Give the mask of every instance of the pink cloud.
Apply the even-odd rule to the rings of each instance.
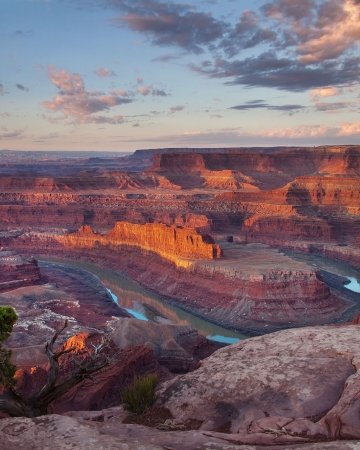
[[[98,76],[102,78],[107,77],[112,77],[117,76],[115,72],[112,70],[100,67],[97,67],[97,69],[95,72]]]
[[[310,100],[313,102],[318,102],[320,98],[324,98],[332,96],[336,96],[340,94],[341,94],[340,90],[334,87],[330,86],[328,87],[312,89],[309,94],[310,96]]]
[[[132,100],[113,93],[106,95],[98,91],[86,91],[82,77],[78,73],[71,74],[61,69],[57,70],[52,66],[48,66],[48,74],[51,82],[57,86],[59,93],[51,100],[41,102],[41,105],[49,111],[62,113],[63,117],[53,119],[53,123],[63,119],[72,119],[74,123],[119,123],[119,115],[112,118],[105,118],[99,119],[103,116],[91,116],[101,111],[107,111],[116,106],[131,102]]]
[[[112,90],[111,89],[110,94],[115,96],[117,95],[123,97],[133,97],[135,96],[134,92],[130,91],[118,90]]]
[[[336,3],[336,10],[333,4],[333,15],[324,13],[324,17],[320,17],[314,28],[303,29],[296,23],[293,24],[293,30],[299,35],[300,32],[309,37],[302,44],[298,45],[297,50],[298,54],[300,54],[299,63],[304,65],[316,63],[329,59],[333,59],[341,55],[348,49],[354,46],[356,42],[360,40],[360,23],[359,19],[360,9],[360,4],[351,0],[345,0],[342,5]]]
[[[0,140],[20,139],[22,139],[24,138],[23,134],[23,130],[18,129],[13,131],[14,132],[8,132],[8,130],[4,127],[2,132],[0,132]]]
[[[182,105],[178,105],[170,108],[170,113],[172,114],[179,111],[183,110],[185,107]]]

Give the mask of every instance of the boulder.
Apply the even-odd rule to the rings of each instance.
[[[360,439],[359,395],[360,385],[359,371],[360,365],[360,329],[358,325],[343,325],[287,330],[244,341],[219,350],[202,362],[201,367],[194,372],[179,376],[165,383],[159,395],[159,403],[168,408],[174,417],[183,421],[194,419],[202,421],[201,429],[212,431],[211,436],[224,437],[219,431],[227,433],[227,439],[240,443],[265,445],[284,443],[314,441],[326,439]]]

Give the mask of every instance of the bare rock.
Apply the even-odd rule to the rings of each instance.
[[[42,281],[37,261],[33,258],[28,259],[24,258],[18,254],[16,252],[0,248],[0,292],[25,286],[29,286],[37,284],[41,284]]]
[[[12,419],[3,419],[0,423],[0,440],[3,449],[10,450],[18,450],[22,448],[29,450],[72,450],[75,448],[77,450],[129,450],[129,445],[117,437],[108,435],[101,434],[96,427],[86,426],[69,417],[52,415],[31,419],[22,418]],[[131,445],[131,450],[163,450],[163,447],[148,442],[145,446],[136,442],[135,438]]]
[[[0,420],[0,436],[1,448],[8,450],[18,450],[23,448],[27,450],[121,450],[262,450],[263,446],[243,444],[245,445],[238,445],[229,441],[208,436],[201,431],[171,432],[164,432],[137,425],[124,425],[114,421],[115,417],[108,419],[102,414],[106,411],[100,411],[100,416],[87,417],[86,419],[55,415],[50,415],[32,419],[22,418],[4,419]],[[286,445],[286,450],[360,450],[360,443],[355,441],[337,441],[306,444]],[[265,447],[269,450],[283,450],[284,446],[276,446]],[[104,422],[98,421],[99,417],[105,418]]]
[[[360,384],[358,371],[360,367],[360,331],[357,325],[346,325],[288,330],[252,339],[221,349],[204,361],[199,369],[191,373],[179,376],[165,383],[160,393],[160,403],[167,407],[175,417],[184,420],[195,419],[203,421],[202,430],[212,430],[211,436],[225,436],[215,431],[225,428],[230,429],[229,439],[242,444],[273,445],[283,443],[315,441],[321,439],[360,439],[360,401],[359,394]]]
[[[156,359],[170,371],[176,373],[185,373],[196,368],[200,360],[209,356],[219,348],[216,344],[208,340],[197,332],[197,330],[189,326],[178,325],[158,324],[131,319],[116,319],[111,322],[111,326],[115,328],[111,336],[118,347],[124,349],[129,349],[136,345],[144,345],[153,350]]]

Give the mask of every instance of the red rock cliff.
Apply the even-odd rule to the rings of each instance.
[[[221,257],[221,250],[219,245],[215,244],[213,239],[210,235],[198,233],[195,229],[189,228],[184,228],[157,223],[149,223],[142,225],[123,222],[117,222],[114,227],[108,234],[104,236],[94,233],[89,226],[84,226],[80,228],[79,232],[57,237],[57,240],[68,247],[82,247],[89,248],[99,245],[128,245],[140,247],[145,250],[153,251],[166,258],[174,261],[178,258],[182,259],[201,260],[215,259]]]

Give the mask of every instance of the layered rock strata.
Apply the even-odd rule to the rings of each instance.
[[[181,259],[181,264],[169,264],[169,260],[161,257],[155,252],[144,253],[139,247],[93,245],[94,237],[91,237],[91,246],[81,246],[81,240],[77,243],[73,241],[71,247],[65,246],[67,236],[60,238],[51,234],[29,233],[12,240],[12,245],[23,249],[37,248],[41,253],[92,262],[124,274],[164,299],[208,320],[247,333],[261,333],[287,327],[324,323],[335,320],[341,320],[341,313],[351,306],[332,294],[321,278],[318,271],[305,264],[297,262],[263,245],[236,245],[223,242],[224,258],[209,260],[189,260]],[[74,239],[76,235],[70,235]]]
[[[36,260],[32,258],[26,259],[22,257],[14,251],[8,250],[1,248],[0,251],[0,292],[21,287],[34,285],[43,283],[42,282],[39,268]]]
[[[55,238],[67,248],[77,247],[84,248],[92,248],[98,245],[108,245],[117,246],[126,245],[139,247],[144,250],[152,251],[166,258],[176,262],[180,259],[192,259],[196,260],[220,258],[221,254],[220,246],[216,244],[211,236],[197,233],[195,229],[175,227],[159,223],[155,223],[142,225],[123,222],[117,222],[114,227],[106,236],[102,236],[93,232],[89,226],[82,227],[79,232]]]
[[[184,373],[197,368],[199,361],[209,356],[218,349],[217,343],[208,340],[202,336],[193,328],[189,326],[178,326],[170,324],[157,324],[149,322],[145,322],[134,319],[121,319],[111,323],[113,330],[111,334],[111,338],[119,348],[126,349],[130,349],[137,345],[143,345],[152,350],[158,362],[169,370],[174,373]]]
[[[39,286],[31,286],[11,290],[0,294],[0,305],[10,305],[15,309],[19,317],[10,336],[5,345],[12,350],[12,362],[26,371],[30,367],[40,366],[47,361],[43,350],[45,344],[63,324],[66,319],[69,325],[59,339],[60,343],[76,333],[85,336],[95,332],[113,336],[115,344],[120,348],[128,350],[137,345],[143,345],[154,354],[158,364],[174,372],[184,373],[196,367],[199,360],[212,354],[219,346],[200,335],[196,330],[188,326],[145,323],[129,318],[130,314],[116,305],[107,290],[97,277],[81,269],[60,264],[40,262],[41,274],[48,282]],[[127,318],[123,322],[120,318]]]

